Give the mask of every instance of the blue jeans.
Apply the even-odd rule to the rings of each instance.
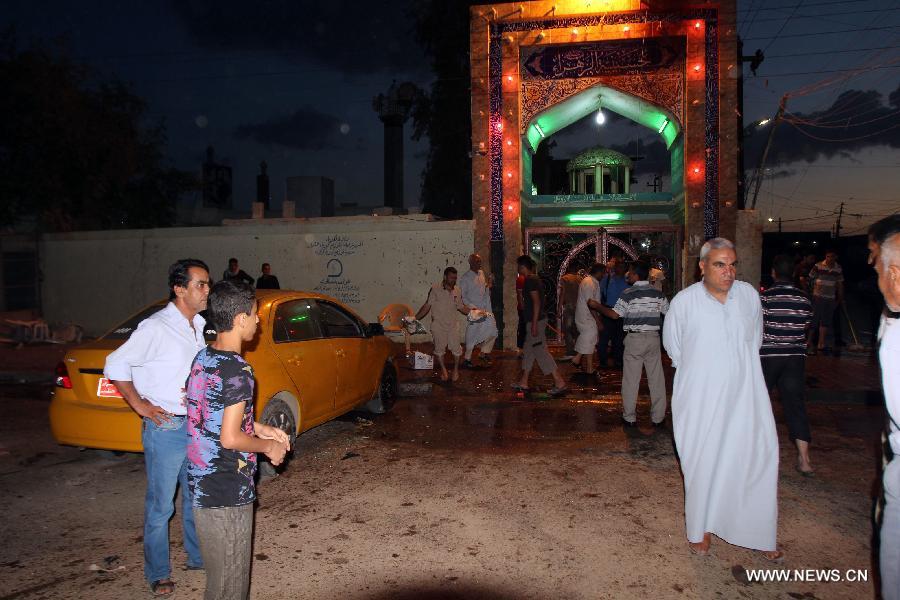
[[[885,501],[880,532],[880,555],[881,593],[884,600],[900,600],[900,457],[896,456],[884,467],[883,478],[883,485]]]
[[[182,491],[182,515],[184,535],[184,546],[187,556],[187,566],[200,568],[203,564],[194,521],[191,492],[188,485],[186,456],[188,439],[185,416],[172,416],[170,421],[158,426],[147,418],[143,419],[142,437],[147,477],[147,490],[145,500],[144,529],[144,574],[149,583],[168,578],[171,574],[169,554],[169,522],[174,512],[174,497],[179,483]]]

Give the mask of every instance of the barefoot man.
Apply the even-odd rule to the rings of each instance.
[[[684,478],[686,531],[691,551],[702,556],[708,553],[712,534],[732,544],[761,551],[768,560],[780,561],[784,554],[776,547],[778,462],[779,450],[774,419],[759,356],[762,337],[762,310],[758,292],[749,284],[735,280],[737,258],[733,243],[723,238],[713,238],[702,246],[699,263],[703,279],[675,295],[664,323],[664,345],[676,370],[672,399],[673,432]]]
[[[426,301],[416,314],[416,319],[421,321],[430,311],[432,315],[432,331],[434,346],[434,353],[441,370],[441,381],[447,381],[450,377],[443,358],[448,348],[453,356],[454,362],[452,380],[457,382],[459,375],[458,369],[462,349],[458,313],[465,315],[470,311],[463,303],[460,290],[456,285],[458,274],[454,267],[448,267],[444,270],[443,281],[433,285],[430,290]]]

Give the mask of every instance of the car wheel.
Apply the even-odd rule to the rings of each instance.
[[[398,386],[396,372],[390,364],[385,366],[380,379],[378,388],[370,401],[366,403],[365,408],[368,412],[375,414],[382,414],[390,411],[393,407],[397,398]]]
[[[291,442],[291,449],[285,457],[284,461],[278,467],[274,466],[266,459],[264,455],[260,455],[261,460],[259,463],[260,472],[263,477],[272,477],[283,471],[289,461],[294,449],[294,445],[296,438],[296,426],[293,413],[285,402],[278,400],[271,400],[266,406],[261,417],[261,423],[275,427],[287,433]]]

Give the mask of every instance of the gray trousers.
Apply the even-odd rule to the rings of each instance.
[[[194,517],[199,538],[206,576],[206,588],[203,600],[247,600],[249,591],[254,508],[252,503],[236,507],[212,508],[194,508]]]
[[[883,600],[900,600],[900,457],[895,456],[885,467],[883,473],[883,487],[885,500],[880,531],[880,554],[879,558],[881,581],[881,592]]]
[[[662,368],[659,332],[628,332],[624,340],[622,395],[623,405],[623,418],[630,422],[636,422],[636,405],[642,370],[646,369],[651,399],[651,418],[654,423],[660,423],[665,419],[667,400],[664,373]]]
[[[523,350],[523,356],[522,367],[525,372],[530,372],[536,360],[544,375],[552,374],[556,368],[556,364],[547,347],[546,340],[546,335],[547,319],[545,318],[538,321],[537,325],[538,333],[536,337],[532,335],[531,321],[526,322],[526,335]]]

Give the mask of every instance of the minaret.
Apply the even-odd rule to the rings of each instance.
[[[393,208],[395,213],[403,212],[403,126],[408,117],[418,90],[414,84],[408,82],[397,85],[393,82],[386,94],[380,94],[373,99],[373,107],[384,124],[384,206]]]

